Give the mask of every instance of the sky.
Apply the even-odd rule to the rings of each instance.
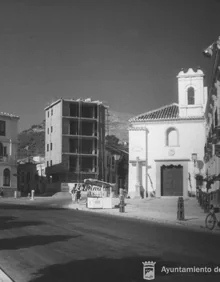
[[[66,98],[89,98],[102,101],[109,106],[110,110],[137,115],[177,101],[178,97],[177,88],[177,74],[182,68],[201,67],[206,74],[205,84],[209,83],[211,71],[211,60],[204,57],[202,51],[220,36],[220,1],[215,0],[70,0],[0,0],[0,111],[12,113],[20,116],[19,131],[27,129],[32,125],[40,123],[44,118],[44,108],[50,103],[61,97]]]

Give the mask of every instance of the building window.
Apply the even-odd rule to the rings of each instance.
[[[52,150],[52,143],[50,143],[50,150]]]
[[[194,105],[195,103],[195,91],[193,87],[189,87],[187,91],[188,105]]]
[[[53,131],[53,126],[51,126],[51,134]]]
[[[47,128],[47,132],[49,135],[49,128]]]
[[[2,146],[4,145],[0,142],[0,157],[7,156],[7,147],[6,146]]]
[[[113,171],[115,168],[115,160],[114,156],[112,156],[111,161],[111,167]]]
[[[3,151],[5,157],[6,155],[7,157],[7,148],[8,147],[4,146],[4,153]]]
[[[0,136],[5,136],[6,134],[6,122],[1,120],[0,121]]]
[[[3,157],[4,155],[4,148],[1,142],[0,143],[0,157]]]
[[[218,112],[216,108],[215,115],[215,127],[218,126]]]
[[[4,168],[3,177],[3,186],[10,186],[10,170],[6,168],[5,170]]]
[[[47,161],[47,167],[49,167],[49,161]]]
[[[53,109],[51,109],[51,117],[53,114]]]
[[[169,128],[166,132],[166,146],[179,146],[179,138],[178,131],[174,128]]]
[[[49,144],[47,144],[47,151],[49,151]]]
[[[52,166],[52,159],[50,162],[50,166]]]

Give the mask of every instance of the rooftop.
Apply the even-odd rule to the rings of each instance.
[[[184,77],[194,77],[192,76],[197,77],[202,76],[203,78],[204,74],[204,73],[200,67],[196,68],[197,69],[193,68],[189,68],[188,70],[183,68],[179,73],[177,77],[179,78]]]
[[[1,112],[0,113],[0,117],[7,117],[13,119],[20,119],[20,117],[9,113]]]
[[[69,102],[80,102],[90,104],[94,104],[101,105],[106,108],[108,108],[108,106],[104,105],[105,104],[101,101],[97,100],[93,100],[90,98],[76,98],[78,99],[73,98],[69,98],[63,99],[65,98],[61,98],[57,100],[51,103],[51,104],[44,108],[46,109],[43,110],[46,110],[52,107],[56,104],[57,104],[62,101]]]
[[[176,103],[172,103],[172,104],[164,106],[160,108],[141,114],[130,119],[129,122],[137,122],[148,121],[153,122],[151,121],[174,120],[185,120],[200,119],[204,117],[193,116],[191,117],[179,117],[179,105]]]

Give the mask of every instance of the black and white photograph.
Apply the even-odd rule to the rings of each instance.
[[[146,281],[171,282],[220,282],[220,0],[0,0],[0,282],[142,282]]]

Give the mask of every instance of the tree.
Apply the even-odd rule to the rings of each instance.
[[[118,139],[115,135],[107,135],[105,138],[107,144],[112,145],[118,145],[119,141],[119,137]]]

